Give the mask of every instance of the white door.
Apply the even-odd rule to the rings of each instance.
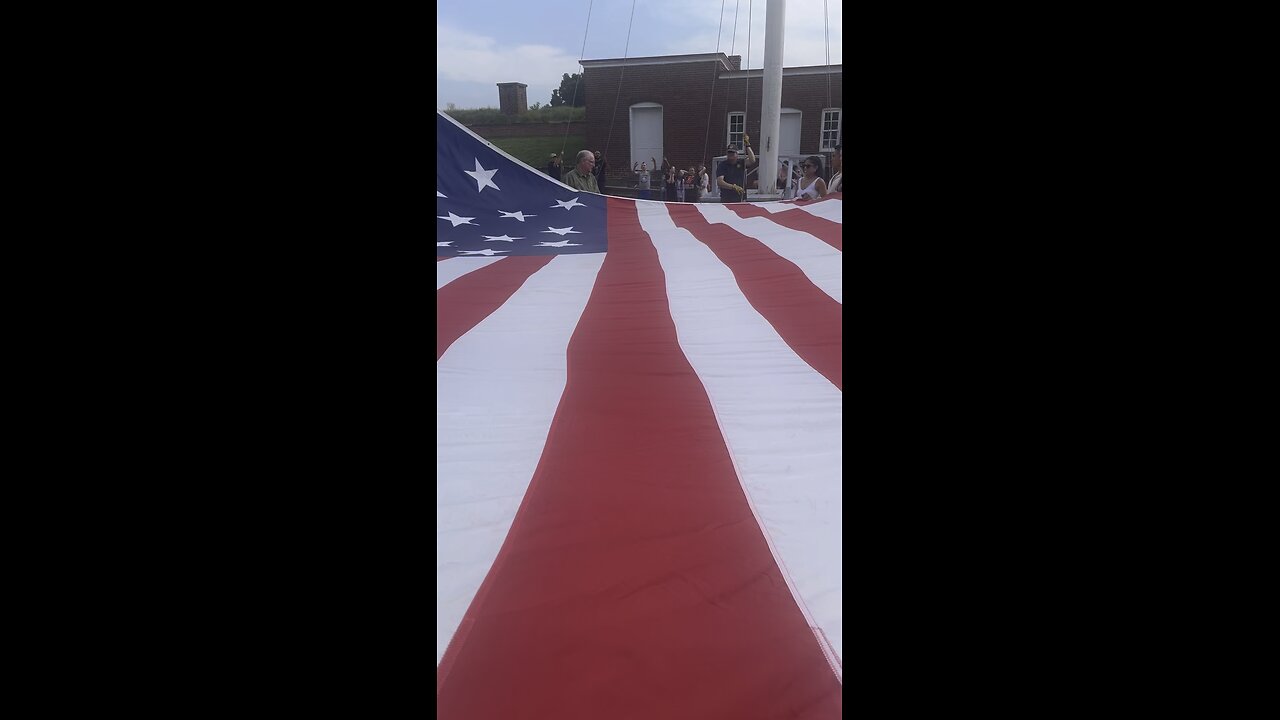
[[[660,165],[663,158],[663,106],[653,103],[640,103],[630,107],[631,149],[631,161],[626,168],[630,169],[642,162],[648,164],[650,172],[658,169],[653,166],[653,158]],[[661,187],[660,183],[654,182],[654,187]]]
[[[800,145],[801,111],[793,109],[782,108],[780,118],[780,138],[779,155],[800,155]]]

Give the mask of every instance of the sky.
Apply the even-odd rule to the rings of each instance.
[[[563,75],[581,72],[578,60],[716,52],[742,55],[744,68],[763,67],[766,0],[645,0],[635,2],[632,22],[632,0],[440,0],[437,5],[437,109],[444,109],[449,102],[461,109],[499,106],[497,82],[526,83],[527,102],[547,104]],[[783,67],[828,64],[834,64],[842,64],[841,0],[825,0],[828,35],[824,36],[824,0],[786,0]],[[748,13],[751,29],[748,59]],[[628,22],[632,28],[628,48]]]

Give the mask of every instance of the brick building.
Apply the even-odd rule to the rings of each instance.
[[[731,142],[741,148],[744,129],[758,155],[763,151],[760,116],[763,70],[740,70],[741,57],[716,53],[581,61],[588,92],[586,146],[605,151],[609,162],[608,185],[634,185],[633,162],[668,159],[682,169],[698,161],[705,162],[713,170],[712,162]],[[779,155],[823,155],[825,174],[829,174],[829,158],[842,133],[842,65],[783,68]]]

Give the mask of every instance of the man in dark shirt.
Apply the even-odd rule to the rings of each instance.
[[[745,168],[749,166],[755,166],[758,162],[749,142],[749,137],[744,134],[744,143],[749,157],[745,164],[739,163],[737,149],[731,145],[726,148],[727,159],[719,164],[716,173],[716,182],[720,191],[721,203],[743,202],[745,194],[744,186]]]
[[[560,180],[562,176],[561,169],[561,162],[557,153],[552,153],[544,172],[551,177],[557,180]]]

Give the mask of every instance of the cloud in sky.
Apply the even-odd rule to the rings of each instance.
[[[525,82],[527,99],[530,106],[537,102],[547,105],[564,72],[578,72],[577,58],[556,47],[537,44],[505,45],[496,38],[472,33],[448,25],[438,24],[437,61],[437,107],[442,108],[450,101],[460,108],[499,107],[497,82]]]
[[[677,0],[658,0],[659,13],[673,17],[684,17],[683,35],[668,39],[661,54],[695,52],[687,48],[704,48],[696,52],[713,52],[717,46],[717,29],[720,33],[719,46],[721,53],[742,55],[744,67],[761,68],[764,60],[765,0],[758,0],[749,7],[745,0],[738,0],[737,23],[735,28],[733,3],[726,2],[722,26],[720,4],[688,2]],[[842,6],[838,0],[830,0],[826,3],[827,25],[824,36],[823,0],[787,0],[785,14],[783,60],[784,67],[822,65],[827,63],[827,36],[830,41],[830,64],[842,63]],[[748,19],[751,27],[750,44],[747,35]],[[688,34],[690,28],[697,28],[692,34]]]
[[[437,108],[452,102],[459,108],[498,107],[497,82],[525,82],[528,104],[548,102],[563,73],[580,72],[579,53],[591,59],[715,52],[719,27],[719,51],[743,56],[745,65],[755,69],[763,66],[766,0],[726,0],[721,28],[721,3],[702,0],[649,0],[637,5],[629,39],[630,3],[594,2],[586,42],[587,4],[576,0],[541,0],[531,5],[514,4],[506,0],[439,0],[437,14]],[[827,45],[824,37],[823,0],[787,0],[783,64],[788,67],[826,64]],[[826,8],[830,41],[830,64],[842,63],[842,8],[839,0],[827,0]],[[748,58],[747,28],[749,4],[751,13],[751,38]],[[734,6],[737,10],[736,40],[734,36]]]

